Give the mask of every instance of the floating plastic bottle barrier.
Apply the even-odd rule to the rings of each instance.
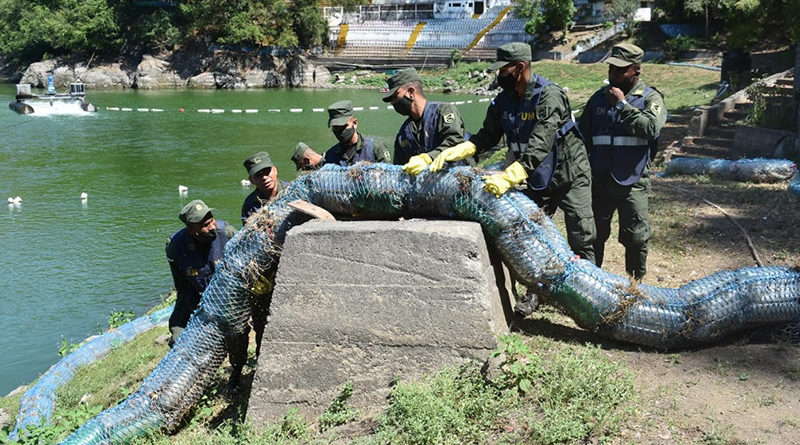
[[[225,336],[243,331],[251,312],[250,303],[260,301],[251,291],[260,278],[274,276],[285,234],[291,227],[306,221],[308,217],[292,210],[287,203],[302,198],[333,213],[365,218],[432,217],[478,221],[513,273],[527,286],[538,285],[582,327],[605,337],[663,349],[714,341],[747,325],[789,323],[800,321],[800,271],[787,267],[746,268],[719,272],[676,289],[669,289],[632,283],[626,278],[603,271],[588,261],[576,259],[551,219],[522,193],[511,191],[499,199],[483,190],[482,170],[461,167],[415,177],[404,174],[399,166],[374,164],[343,167],[328,165],[318,171],[296,179],[274,203],[251,216],[246,225],[225,247],[225,254],[188,325],[172,349],[145,380],[140,389],[117,406],[100,413],[66,439],[64,444],[96,444],[121,443],[157,430],[173,431],[214,379],[225,356]]]
[[[703,174],[722,179],[737,181],[761,183],[774,183],[789,180],[796,171],[795,164],[790,160],[757,158],[753,159],[743,159],[734,161],[708,158],[675,158],[668,163],[664,172],[664,176],[686,175],[699,175]]]
[[[31,387],[24,393],[20,401],[20,409],[15,428],[9,436],[13,440],[17,439],[19,431],[23,431],[29,425],[49,424],[55,405],[57,388],[70,381],[79,367],[92,363],[106,355],[114,348],[131,341],[141,334],[161,324],[165,324],[172,312],[174,305],[170,306],[126,323],[119,327],[96,337],[78,348],[55,364]]]

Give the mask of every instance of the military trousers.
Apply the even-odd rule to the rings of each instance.
[[[612,219],[615,211],[619,214],[619,227],[618,240],[625,248],[625,271],[636,279],[640,279],[646,274],[646,263],[648,252],[648,242],[652,236],[648,205],[650,186],[649,172],[645,171],[643,177],[635,183],[629,186],[622,186],[615,182],[610,176],[600,179],[596,179],[592,192],[593,196],[593,210],[597,232],[597,237],[594,247],[597,266],[602,266],[604,258],[604,245],[610,236]]]
[[[590,168],[582,144],[580,148],[583,153],[583,158],[563,158],[564,165],[560,164],[551,182],[546,189],[538,191],[528,189],[525,194],[530,198],[551,217],[555,212],[557,208],[561,208],[564,213],[568,244],[574,253],[587,260],[595,262],[594,246],[596,237],[595,223],[592,208],[592,186]]]

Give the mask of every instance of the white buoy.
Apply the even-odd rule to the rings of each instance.
[[[188,195],[188,187],[181,185],[179,185],[178,188],[179,195],[183,197]]]
[[[20,196],[16,196],[13,201],[14,204],[19,204],[23,201],[22,200]]]
[[[250,181],[247,179],[242,179],[240,182],[241,186],[244,188],[248,188],[252,185]]]
[[[82,192],[80,195],[80,199],[83,200],[87,200],[88,198],[88,194],[86,192]]]
[[[12,197],[8,197],[7,201],[8,201],[9,204],[13,204],[14,203],[14,199]]]

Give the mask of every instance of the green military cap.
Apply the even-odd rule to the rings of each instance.
[[[388,89],[388,93],[381,99],[385,102],[389,102],[398,89],[404,85],[416,81],[422,82],[415,68],[411,67],[400,70],[387,79]]]
[[[183,207],[179,215],[179,219],[187,225],[191,223],[198,223],[203,221],[207,215],[211,213],[212,209],[207,206],[202,200],[192,200]]]
[[[625,43],[615,45],[612,49],[611,56],[604,61],[613,66],[626,68],[632,64],[638,64],[642,63],[644,51],[636,45]]]
[[[531,46],[529,44],[520,42],[512,42],[499,47],[497,50],[496,62],[489,65],[488,70],[496,70],[511,63],[520,62],[528,62],[532,60]]]
[[[341,126],[346,125],[350,117],[353,116],[353,106],[351,100],[343,100],[331,104],[328,108],[329,119],[328,124],[329,127],[334,126]]]
[[[243,164],[249,175],[253,175],[259,171],[269,167],[273,167],[274,165],[268,153],[266,152],[259,152],[247,158],[243,163]]]
[[[291,160],[297,165],[299,170],[299,160],[303,155],[310,147],[306,144],[302,142],[298,142],[296,146],[293,154]]]

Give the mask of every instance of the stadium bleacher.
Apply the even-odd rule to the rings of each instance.
[[[453,49],[465,51],[482,31],[486,33],[469,53],[479,55],[487,51],[493,52],[497,47],[512,41],[526,40],[530,38],[524,31],[525,20],[516,17],[511,13],[506,14],[494,27],[485,32],[508,6],[494,6],[487,9],[479,18],[431,18],[425,9],[422,16],[419,10],[411,10],[408,4],[405,9],[389,10],[372,7],[365,7],[361,9],[358,17],[359,21],[350,21],[344,48],[336,49],[339,27],[330,27],[329,39],[338,57],[351,58],[378,56],[382,58],[425,57],[449,58]],[[377,17],[389,16],[393,14],[397,17],[414,13],[418,19],[404,20],[378,20]],[[421,22],[425,22],[415,40],[409,41],[415,28]],[[413,42],[413,46],[408,51],[405,46]]]

